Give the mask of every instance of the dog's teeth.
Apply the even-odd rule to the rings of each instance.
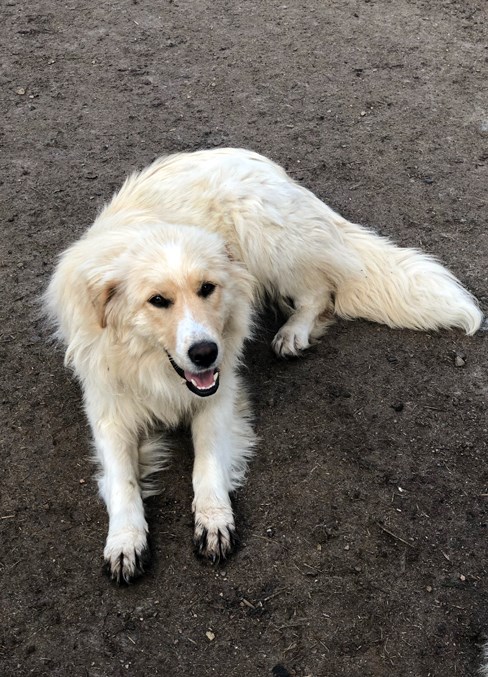
[[[215,372],[214,375],[214,382],[215,384],[218,379],[219,377],[219,372]]]
[[[195,380],[193,379],[191,379],[191,383],[197,388],[199,388],[199,387]]]

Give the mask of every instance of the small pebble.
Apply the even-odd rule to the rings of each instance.
[[[454,363],[456,367],[464,367],[466,363],[465,359],[460,355],[456,355],[455,358]]]
[[[480,124],[479,129],[480,134],[484,136],[488,136],[488,119],[484,119],[486,120],[482,120]]]
[[[460,580],[460,581],[464,582],[466,581],[466,577],[462,574],[459,576]]]
[[[431,593],[432,592],[432,588],[431,586],[427,586],[426,588],[427,592]]]
[[[210,630],[206,632],[206,637],[207,637],[209,641],[213,641],[215,638],[215,634],[211,631]]]

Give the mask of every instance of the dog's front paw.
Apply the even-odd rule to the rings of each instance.
[[[286,358],[289,357],[296,357],[304,350],[310,346],[308,331],[301,331],[295,327],[294,328],[284,325],[277,333],[272,342],[272,348],[278,357]]]
[[[105,570],[110,579],[119,584],[129,584],[144,573],[149,564],[150,558],[150,553],[147,540],[147,531],[134,528],[129,528],[113,533],[109,533],[104,551]]]
[[[231,509],[221,508],[215,508],[211,510],[203,512],[195,511],[194,543],[196,552],[199,556],[208,558],[214,563],[226,559],[236,547],[238,540]]]

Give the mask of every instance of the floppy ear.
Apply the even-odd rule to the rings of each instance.
[[[96,313],[99,324],[101,328],[106,328],[111,305],[117,293],[118,282],[110,281],[104,284],[103,287],[97,289],[92,296],[92,303]]]

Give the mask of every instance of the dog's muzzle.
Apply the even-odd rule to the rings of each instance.
[[[201,397],[206,397],[212,395],[218,390],[219,384],[219,370],[215,368],[199,372],[192,372],[185,370],[178,366],[169,353],[166,351],[170,362],[178,375],[183,378],[188,389],[193,393]]]

